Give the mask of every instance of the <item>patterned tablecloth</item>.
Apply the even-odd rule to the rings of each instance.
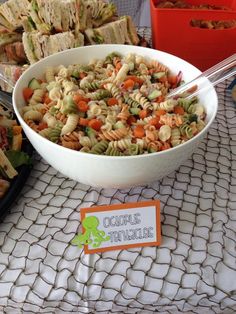
[[[36,154],[32,172],[24,188],[12,207],[9,214],[0,225],[0,313],[124,313],[213,313],[230,314],[236,312],[236,160],[236,110],[226,92],[228,81],[218,85],[219,109],[217,116],[206,138],[190,159],[185,162],[179,169],[161,180],[145,186],[122,190],[93,188],[68,179],[52,168]],[[163,241],[161,247],[146,247],[88,255],[84,254],[83,250],[69,243],[80,229],[80,208],[89,206],[149,200],[161,199],[162,231]]]

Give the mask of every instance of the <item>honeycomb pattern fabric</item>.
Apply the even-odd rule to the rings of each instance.
[[[205,139],[189,160],[176,171],[161,180],[145,186],[122,190],[93,188],[68,179],[52,168],[36,154],[32,172],[27,182],[8,215],[0,225],[0,313],[113,313],[138,314],[161,313],[232,314],[236,312],[236,135],[236,111],[226,90],[227,82],[218,85],[219,109],[217,116]],[[149,247],[87,255],[79,248],[70,244],[71,240],[80,230],[80,208],[90,206],[149,200],[160,199],[161,203],[162,231],[162,245],[158,247]]]

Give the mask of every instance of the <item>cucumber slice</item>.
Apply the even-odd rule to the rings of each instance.
[[[35,78],[34,78],[29,82],[28,87],[29,87],[34,90],[42,88],[41,87],[41,83]]]

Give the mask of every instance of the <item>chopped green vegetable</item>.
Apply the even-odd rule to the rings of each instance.
[[[26,153],[22,151],[19,151],[9,150],[5,152],[5,154],[8,159],[14,168],[16,168],[22,165],[31,165],[32,163],[32,161],[29,155]]]
[[[147,97],[150,101],[153,100],[158,97],[162,95],[162,92],[161,91],[156,89],[157,90],[153,90]]]

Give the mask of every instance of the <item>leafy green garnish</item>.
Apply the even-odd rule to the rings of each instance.
[[[16,168],[22,165],[31,165],[32,163],[31,157],[26,153],[22,151],[9,150],[5,152],[6,157],[7,157],[14,168]]]

